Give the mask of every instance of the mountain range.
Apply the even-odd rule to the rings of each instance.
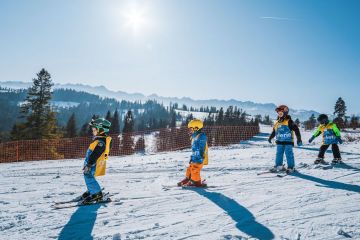
[[[234,99],[226,100],[213,99],[203,100],[197,100],[187,97],[178,98],[176,97],[164,97],[154,94],[146,96],[146,95],[139,93],[129,93],[122,91],[112,91],[103,86],[91,86],[83,84],[55,84],[54,89],[72,89],[78,91],[82,91],[98,95],[102,97],[114,98],[118,100],[135,101],[139,101],[144,102],[148,100],[154,100],[168,106],[171,103],[177,103],[180,107],[184,104],[189,107],[199,108],[203,106],[212,106],[218,108],[222,107],[226,108],[229,106],[236,106],[244,110],[249,114],[254,115],[258,114],[265,115],[270,115],[270,117],[275,118],[276,114],[274,110],[277,106],[273,103],[257,103],[250,101],[242,101]],[[299,118],[302,121],[307,120],[313,113],[316,117],[319,113],[313,110],[302,110],[290,109],[290,113],[293,119]],[[0,86],[15,89],[22,89],[29,88],[32,84],[32,82],[13,81],[6,81],[4,82],[0,82]]]

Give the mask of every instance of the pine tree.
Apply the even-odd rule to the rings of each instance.
[[[301,123],[299,119],[298,118],[295,120],[295,124],[299,127]]]
[[[221,107],[218,114],[216,118],[216,125],[218,125],[218,126],[223,124],[224,118],[224,112],[222,107]]]
[[[53,112],[50,105],[50,101],[52,96],[52,91],[51,89],[53,85],[50,74],[44,69],[42,69],[33,80],[33,85],[28,90],[27,96],[24,103],[21,107],[21,117],[25,119],[24,125],[18,128],[18,137],[21,139],[48,139],[55,138],[59,137],[58,128],[56,123],[55,112]]]
[[[334,109],[335,109],[334,111],[334,115],[335,115],[339,118],[343,118],[345,116],[347,109],[345,102],[340,96],[336,102]]]
[[[105,119],[111,122],[112,122],[112,118],[110,110],[109,109],[106,115]]]
[[[316,124],[316,119],[314,114],[312,114],[307,121],[304,122],[305,128],[307,130],[311,130],[315,128]]]
[[[90,124],[86,123],[85,124],[84,123],[80,129],[79,134],[79,136],[83,137],[90,136],[92,135],[89,135],[89,125]]]
[[[354,129],[355,131],[358,126],[359,128],[359,117],[357,117],[354,115],[353,114],[350,120],[350,127]]]
[[[173,109],[170,114],[171,117],[169,127],[172,128],[176,127],[176,113]]]
[[[66,132],[65,136],[68,138],[73,138],[77,136],[76,121],[75,117],[75,113],[73,113],[70,117],[67,123],[66,128]]]
[[[134,128],[134,120],[133,115],[131,110],[129,110],[126,115],[124,121],[123,133],[128,133],[133,132]]]
[[[337,124],[339,128],[341,128],[345,127],[344,117],[345,117],[347,109],[345,102],[340,96],[336,102],[334,109],[334,115],[336,115],[336,117],[333,122]]]
[[[111,123],[110,132],[112,134],[119,134],[120,132],[120,131],[119,114],[117,108],[114,113],[114,117],[113,115]]]
[[[271,120],[269,115],[265,115],[264,117],[263,124],[268,125],[272,125],[273,124],[272,120]]]
[[[134,150],[134,141],[132,135],[132,133],[134,129],[134,120],[133,115],[131,110],[129,110],[126,115],[124,121],[123,133],[122,136],[123,136],[122,141],[122,146],[121,150],[124,154],[128,155],[133,154]]]

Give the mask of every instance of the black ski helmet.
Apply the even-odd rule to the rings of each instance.
[[[326,124],[328,121],[328,116],[325,114],[320,114],[317,119],[318,122],[322,124]]]

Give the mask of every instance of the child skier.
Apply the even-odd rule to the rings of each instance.
[[[203,122],[197,119],[193,119],[188,123],[188,127],[191,131],[192,135],[191,136],[191,145],[192,153],[190,159],[189,165],[186,172],[185,177],[182,181],[178,183],[178,186],[189,186],[202,187],[206,187],[206,184],[201,181],[200,172],[203,166],[208,164],[208,151],[207,138],[206,134],[202,131],[203,127]]]
[[[338,143],[342,144],[343,140],[342,142],[340,131],[336,125],[336,124],[330,121],[329,122],[328,116],[324,114],[320,114],[317,119],[320,124],[320,125],[313,135],[309,140],[309,144],[310,143],[317,137],[322,134],[323,136],[323,141],[319,151],[318,157],[315,161],[314,163],[317,164],[327,164],[327,163],[324,159],[324,155],[329,146],[332,145],[332,150],[334,159],[332,161],[333,164],[342,163]]]
[[[277,150],[276,155],[275,166],[269,170],[272,172],[285,171],[288,173],[294,172],[295,168],[295,163],[293,150],[294,142],[294,131],[297,138],[297,145],[300,146],[302,145],[301,135],[298,127],[292,120],[290,115],[288,115],[289,109],[286,105],[280,105],[274,110],[277,112],[278,116],[277,120],[274,125],[273,130],[268,140],[269,144],[273,138],[276,137]],[[287,169],[284,168],[283,163],[283,156],[285,152],[287,163]]]
[[[83,170],[84,177],[87,188],[86,192],[82,194],[81,199],[84,204],[100,201],[102,200],[103,196],[102,190],[95,177],[105,175],[106,163],[111,146],[111,137],[107,136],[111,123],[107,120],[103,118],[93,120],[88,124],[91,126],[93,135],[93,140],[89,147],[87,151],[85,160]]]

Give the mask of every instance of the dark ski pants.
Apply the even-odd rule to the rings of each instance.
[[[341,158],[341,156],[339,148],[337,144],[331,144],[332,148],[333,156],[335,158]],[[320,158],[324,158],[325,153],[327,149],[328,149],[330,145],[322,145],[320,148],[320,150],[318,156]]]

